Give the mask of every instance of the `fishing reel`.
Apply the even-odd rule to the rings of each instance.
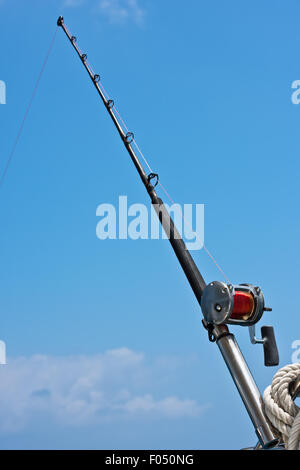
[[[250,339],[252,344],[263,344],[264,350],[265,366],[274,366],[279,364],[279,358],[273,326],[263,326],[261,329],[262,338],[258,339],[255,335],[255,324],[262,318],[264,311],[270,311],[273,309],[265,307],[264,297],[260,288],[249,284],[241,284],[235,286],[218,281],[214,281],[207,285],[203,292],[201,300],[201,306],[206,325],[211,331],[215,326],[227,324],[245,326],[249,327]]]

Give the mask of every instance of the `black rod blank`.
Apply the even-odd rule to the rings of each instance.
[[[113,121],[114,124],[139,174],[142,181],[150,197],[155,210],[172,246],[173,249],[187,278],[200,305],[201,305],[201,297],[206,284],[193,259],[177,229],[162,200],[157,196],[156,192],[139,159],[133,149],[131,145],[132,140],[130,135],[126,134],[122,128],[118,120],[114,111],[114,104],[112,100],[107,100],[98,83],[100,78],[99,75],[94,75],[86,60],[86,54],[82,54],[77,46],[75,37],[70,34],[65,26],[63,17],[60,16],[57,21],[57,25],[62,27],[69,40],[77,53],[89,75],[101,99]]]

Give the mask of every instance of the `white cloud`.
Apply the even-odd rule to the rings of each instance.
[[[124,405],[125,409],[131,412],[158,412],[158,413],[166,416],[175,418],[176,417],[190,416],[191,417],[198,416],[205,407],[201,407],[193,400],[180,400],[175,396],[171,396],[161,400],[155,401],[151,395],[147,393],[147,395],[140,397],[136,397],[128,400]]]
[[[141,5],[139,0],[97,0],[96,7],[93,4],[93,12],[99,14],[107,19],[111,23],[123,23],[129,21],[133,22],[142,27],[146,13],[145,10]],[[64,0],[64,7],[78,7],[84,4],[87,9],[88,0]],[[88,4],[92,7],[92,2]]]
[[[132,19],[137,25],[142,25],[144,20],[145,12],[143,8],[140,5],[138,0],[99,0],[99,10],[103,15],[107,17],[110,22],[114,23],[118,23],[126,21]]]
[[[67,7],[74,7],[81,6],[84,2],[85,4],[85,0],[64,0],[64,6]]]
[[[170,395],[157,397],[158,393],[164,395],[156,390],[157,379],[160,375],[165,378],[168,373],[168,364],[166,360],[156,361],[148,365],[143,354],[132,351],[126,348],[122,348],[91,356],[71,356],[59,357],[38,355],[27,358],[23,357],[9,360],[7,365],[0,368],[0,432],[12,432],[26,428],[31,419],[37,416],[46,416],[63,425],[78,425],[98,423],[110,420],[135,416],[162,417],[166,419],[188,417],[197,417],[206,407],[200,406],[195,400],[183,399]],[[170,370],[174,371],[174,360],[170,361]]]

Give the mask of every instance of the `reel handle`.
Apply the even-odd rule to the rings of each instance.
[[[271,326],[262,326],[261,331],[262,338],[263,340],[264,356],[264,360],[265,366],[269,367],[272,366],[277,366],[279,363],[279,355],[277,346],[274,332],[274,328]]]

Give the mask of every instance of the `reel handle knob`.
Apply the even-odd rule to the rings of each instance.
[[[274,328],[271,326],[262,326],[261,331],[262,338],[263,340],[264,356],[264,360],[265,366],[269,367],[272,366],[277,366],[279,363],[279,355],[275,337]]]

